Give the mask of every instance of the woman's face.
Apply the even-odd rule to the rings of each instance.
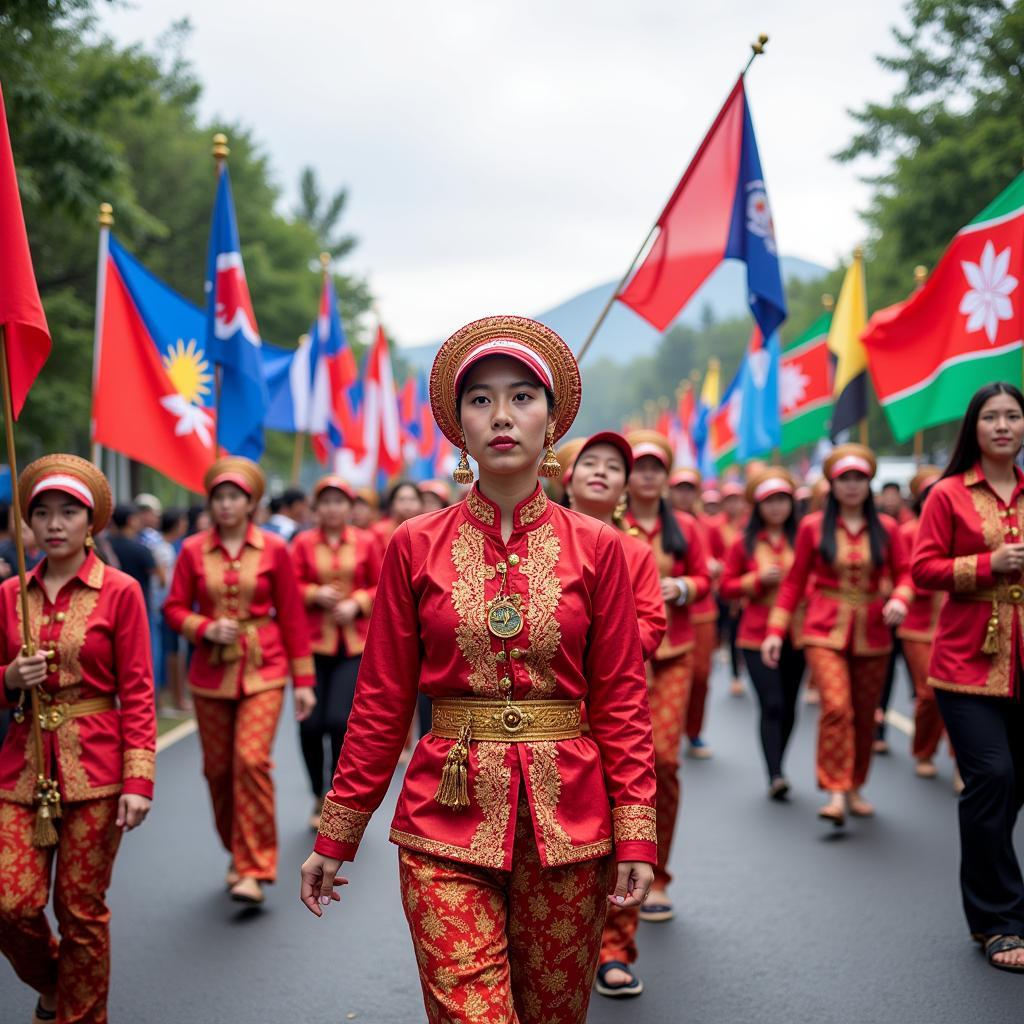
[[[832,490],[839,505],[844,508],[851,509],[860,509],[868,497],[870,486],[869,478],[866,474],[853,470],[841,474],[832,481]]]
[[[341,530],[349,523],[352,507],[352,503],[346,495],[336,488],[329,487],[321,491],[316,501],[315,509],[318,522],[321,528],[332,532]]]
[[[376,518],[376,513],[369,503],[362,499],[357,499],[353,507],[352,514],[352,522],[355,526],[365,529],[370,527],[374,522]]]
[[[780,527],[787,521],[793,510],[793,499],[787,494],[776,494],[768,497],[759,503],[761,519],[768,527]]]
[[[664,493],[668,476],[668,472],[664,465],[653,455],[643,455],[635,462],[634,467],[629,479],[629,494],[635,499],[642,502],[652,502],[661,498]]]
[[[1000,393],[989,398],[980,408],[977,426],[977,440],[982,454],[990,458],[1005,460],[1014,457],[1019,450],[1024,439],[1024,413],[1011,395]]]
[[[411,484],[407,484],[400,487],[392,496],[389,507],[389,515],[396,523],[400,524],[422,513],[423,509],[422,498],[417,488]]]
[[[670,498],[672,505],[675,510],[690,513],[694,512],[697,496],[697,491],[695,485],[688,483],[680,483],[670,488]]]
[[[211,493],[209,503],[212,521],[217,527],[230,529],[238,527],[247,521],[254,507],[254,503],[248,494],[236,485],[228,481],[216,486]]]
[[[421,493],[422,508],[424,512],[436,511],[448,507],[440,496],[430,491],[425,491]]]
[[[615,509],[626,486],[626,466],[622,453],[611,444],[595,444],[585,450],[576,460],[568,488],[573,507],[583,510],[591,509],[604,513]]]
[[[82,504],[69,496],[57,491],[44,492],[36,501],[31,511],[29,523],[35,543],[50,558],[63,559],[84,550],[86,538],[90,530],[90,517],[88,509]]]
[[[502,356],[493,356],[482,360],[468,371],[459,409],[467,450],[480,466],[481,472],[504,476],[536,470],[544,447],[550,420],[544,388],[534,375],[518,361]]]

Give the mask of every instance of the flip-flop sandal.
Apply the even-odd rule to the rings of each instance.
[[[837,829],[845,827],[845,813],[841,810],[830,812],[828,808],[823,808],[818,811],[819,819],[830,823]]]
[[[1013,973],[1024,973],[1024,963],[1002,963],[993,959],[997,954],[1020,949],[1024,951],[1024,938],[1014,935],[999,935],[986,938],[983,947],[983,951],[990,966],[997,969]]]
[[[669,921],[673,919],[675,915],[674,907],[670,904],[666,904],[646,902],[639,908],[639,916],[640,920],[650,923],[660,923]]]
[[[634,974],[631,966],[621,961],[610,961],[603,964],[598,968],[595,985],[596,991],[601,995],[612,998],[626,998],[638,996],[643,992],[644,988],[642,980]],[[632,981],[616,984],[609,984],[605,979],[608,972],[614,968],[625,972],[630,975]]]

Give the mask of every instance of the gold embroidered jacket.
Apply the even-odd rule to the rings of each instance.
[[[468,762],[468,807],[452,809],[434,799],[453,739],[429,735],[421,739],[409,764],[392,825],[391,840],[400,846],[467,863],[509,870],[517,805],[521,791],[529,803],[539,854],[546,867],[601,857],[614,850],[618,859],[656,862],[653,751],[645,675],[631,585],[619,537],[612,528],[551,503],[539,487],[533,496],[516,507],[510,542],[502,543],[499,510],[475,489],[460,505],[414,518],[397,529],[385,556],[353,706],[332,789],[325,803],[316,849],[324,855],[351,861],[372,812],[382,801],[401,753],[420,690],[433,698],[504,698],[508,687],[514,700],[586,700],[590,733],[576,738],[532,742],[470,741]],[[501,593],[521,611],[522,631],[503,642],[488,630],[488,607]]]

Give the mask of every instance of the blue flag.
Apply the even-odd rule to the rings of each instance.
[[[220,399],[218,411],[218,443],[231,453],[258,460],[264,450],[263,425],[269,401],[260,352],[261,340],[253,311],[243,263],[227,166],[220,171],[211,228],[206,282],[207,308],[206,352],[221,372]]]
[[[737,434],[737,460],[743,462],[768,454],[781,444],[781,421],[778,392],[780,345],[777,333],[773,333],[765,343],[760,328],[756,328],[739,372],[739,386],[741,391],[739,424]]]

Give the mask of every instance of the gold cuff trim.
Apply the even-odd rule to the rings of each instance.
[[[905,585],[895,587],[889,599],[896,599],[902,601],[908,609],[913,605],[916,596],[913,588]]]
[[[369,617],[372,611],[373,605],[373,600],[369,594],[364,590],[360,589],[355,591],[351,594],[351,598],[358,604],[361,614],[365,617]]]
[[[182,625],[181,632],[190,642],[196,643],[198,638],[198,631],[207,620],[205,616],[197,613],[190,613],[184,620]]]
[[[314,673],[314,663],[311,654],[297,658],[291,660],[291,670],[293,678],[301,676],[312,676]]]
[[[792,617],[790,612],[783,608],[774,606],[769,614],[768,625],[768,630],[777,630],[785,632],[789,629]]]
[[[643,805],[621,805],[613,808],[613,829],[616,844],[631,841],[640,841],[657,843],[656,812],[654,807]]]
[[[151,749],[125,749],[123,756],[123,778],[143,779],[151,782],[155,780],[156,754]]]
[[[333,841],[358,845],[371,816],[370,812],[357,811],[334,801],[328,797],[324,802],[320,818],[319,835]]]
[[[758,572],[752,571],[741,577],[740,582],[742,592],[749,597],[756,597],[758,584]]]
[[[953,560],[954,591],[958,593],[969,592],[976,589],[977,581],[977,570],[978,558],[977,554],[962,556],[957,556]]]

